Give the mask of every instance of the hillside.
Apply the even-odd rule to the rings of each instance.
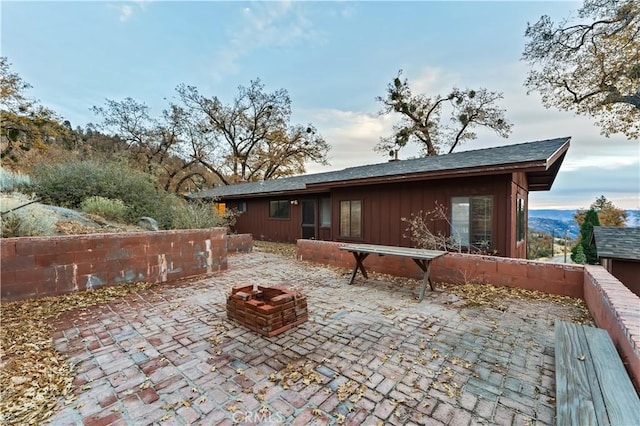
[[[558,237],[564,236],[566,230],[568,239],[573,239],[577,237],[579,232],[579,225],[574,221],[573,216],[577,210],[566,210],[540,209],[538,210],[529,210],[529,217],[528,226],[531,231],[536,231],[541,232]],[[626,210],[627,214],[627,226],[634,227],[640,226],[640,210]]]

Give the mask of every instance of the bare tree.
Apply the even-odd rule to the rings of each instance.
[[[401,80],[402,69],[387,87],[386,96],[375,98],[385,106],[379,114],[400,113],[402,122],[394,126],[394,135],[382,139],[374,150],[381,152],[395,153],[410,142],[419,143],[425,156],[439,155],[442,149],[450,153],[463,142],[474,139],[478,136],[473,130],[478,127],[490,128],[503,137],[508,137],[512,126],[504,119],[504,110],[495,105],[503,96],[498,92],[491,92],[483,88],[476,90],[462,90],[455,88],[446,96],[438,95],[430,97],[421,94],[413,95],[407,79]],[[442,116],[444,107],[448,107],[449,119],[446,123]]]
[[[286,90],[281,89],[271,93],[265,92],[264,86],[259,80],[255,80],[247,87],[240,86],[238,94],[230,104],[224,104],[216,97],[208,98],[201,95],[194,86],[181,85],[177,88],[178,96],[186,110],[191,113],[194,121],[199,123],[201,131],[210,135],[208,142],[216,153],[217,160],[223,159],[216,167],[214,161],[209,161],[208,165],[224,172],[229,176],[224,182],[263,180],[305,172],[305,162],[311,161],[326,164],[329,146],[312,125],[303,126],[290,124],[291,108],[291,100]]]
[[[525,33],[528,40],[521,58],[533,66],[524,84],[530,92],[540,92],[545,108],[553,107],[596,118],[603,134],[607,136],[616,133],[621,133],[631,140],[640,138],[640,3],[636,0],[585,0],[583,6],[578,11],[578,20],[563,20],[555,24],[548,15],[543,16],[534,24],[529,24]]]

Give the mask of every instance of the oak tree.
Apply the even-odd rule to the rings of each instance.
[[[27,97],[26,92],[31,86],[16,73],[11,71],[9,60],[5,57],[0,57],[0,119],[1,123],[0,144],[0,158],[11,160],[14,164],[19,161],[20,153],[35,148],[46,151],[48,144],[54,141],[63,144],[72,144],[75,137],[70,127],[70,123],[66,126],[53,111],[41,105],[35,100]]]
[[[595,202],[591,204],[590,209],[594,210],[597,214],[599,222],[601,226],[620,227],[625,227],[626,225],[627,216],[628,216],[626,211],[616,206],[602,194],[601,196],[597,198]],[[574,215],[574,220],[581,226],[585,219],[586,211],[582,210],[578,210]]]
[[[286,90],[282,89],[267,93],[260,80],[255,80],[247,87],[239,86],[237,95],[231,103],[225,104],[216,96],[210,97],[202,96],[194,86],[180,85],[177,89],[178,97],[184,109],[191,113],[193,122],[197,122],[201,132],[209,135],[208,145],[201,148],[210,151],[211,159],[205,163],[212,168],[225,173],[229,177],[223,180],[226,184],[241,181],[256,181],[294,175],[305,171],[305,163],[310,161],[327,165],[327,154],[330,147],[313,125],[294,125],[290,124],[291,112],[291,100]]]
[[[127,160],[133,165],[145,172],[155,176],[164,190],[179,193],[184,191],[187,184],[192,184],[199,187],[208,180],[207,174],[198,169],[198,160],[184,151],[189,144],[189,129],[184,128],[187,120],[183,111],[171,108],[163,113],[161,118],[150,117],[148,105],[127,97],[124,101],[118,101],[107,99],[104,107],[93,106],[94,113],[102,117],[102,122],[99,127],[113,136],[114,147],[124,144]]]
[[[505,139],[510,134],[512,125],[506,121],[503,110],[496,103],[503,98],[502,93],[489,91],[483,88],[477,90],[453,88],[447,95],[436,95],[431,97],[421,94],[413,94],[407,79],[401,79],[402,69],[387,87],[386,96],[375,98],[384,105],[380,114],[398,113],[402,120],[393,127],[394,134],[381,139],[374,150],[394,155],[411,141],[421,146],[424,156],[439,155],[443,151],[450,153],[465,141],[476,139],[475,128],[482,127],[491,129]]]
[[[603,134],[607,136],[616,133],[622,133],[629,139],[637,139],[640,135],[640,3],[636,0],[585,0],[583,6],[578,11],[577,19],[555,22],[548,16],[543,16],[534,24],[529,24],[525,33],[527,41],[522,58],[532,66],[524,85],[531,91],[540,93],[544,106],[573,112],[595,118]]]

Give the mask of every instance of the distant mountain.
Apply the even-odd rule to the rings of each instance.
[[[541,232],[558,237],[564,235],[565,229],[567,232],[567,237],[570,239],[576,238],[579,233],[579,225],[572,219],[577,209],[569,210],[539,209],[541,210],[528,210],[529,220],[528,226],[530,230]],[[627,226],[634,227],[640,226],[640,210],[626,210],[627,214]]]
[[[573,221],[573,215],[576,213],[577,209],[569,210],[542,209],[541,209],[539,210],[529,210],[529,218],[542,218],[558,220],[565,221]]]
[[[579,228],[576,222],[572,220],[562,220],[540,217],[529,217],[529,230],[531,231],[544,233],[558,237],[562,237],[567,231],[567,237],[569,240],[576,238],[579,232]]]

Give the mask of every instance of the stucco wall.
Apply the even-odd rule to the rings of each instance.
[[[77,235],[49,237],[28,237],[0,239],[0,265],[1,301],[10,301],[62,294],[109,285],[118,285],[135,282],[163,282],[227,269],[227,237],[225,228],[209,229],[106,234]]]

